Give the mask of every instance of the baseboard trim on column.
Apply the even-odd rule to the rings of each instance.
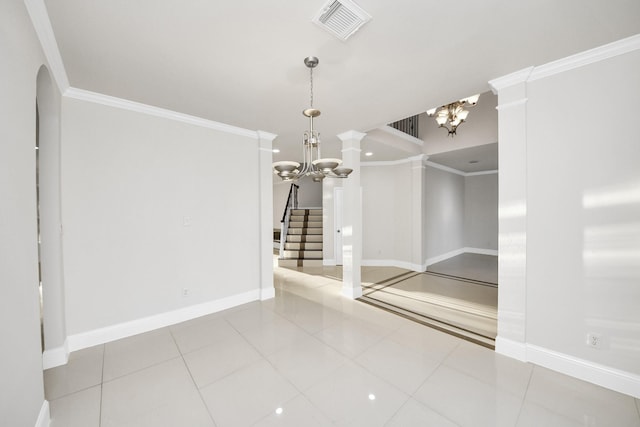
[[[49,402],[45,399],[41,407],[40,412],[36,421],[35,426],[36,427],[49,427],[50,425],[50,411]]]
[[[43,363],[43,369],[48,369],[59,366],[64,365],[68,362],[69,354],[69,348],[67,339],[65,339],[63,345],[52,349],[48,349],[44,351],[42,355]]]
[[[342,295],[351,299],[356,299],[361,297],[362,295],[362,288],[363,287],[359,286],[355,288],[353,287],[343,286],[342,289],[341,293]]]

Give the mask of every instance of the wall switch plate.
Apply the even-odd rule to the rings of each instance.
[[[181,293],[183,297],[187,297],[190,296],[190,289],[186,288],[183,288],[181,292]]]

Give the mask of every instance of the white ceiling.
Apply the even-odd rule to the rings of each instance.
[[[219,1],[215,0],[45,0],[59,49],[72,87],[110,95],[254,130],[262,130],[279,135],[274,145],[282,149],[281,157],[299,156],[301,135],[308,123],[300,112],[309,105],[308,70],[302,62],[307,55],[319,56],[320,64],[314,71],[315,105],[323,113],[315,122],[323,137],[323,156],[340,156],[340,141],[334,136],[348,130],[366,131],[475,93],[487,92],[490,80],[533,65],[538,65],[636,34],[640,31],[640,0],[472,0],[443,3],[430,0],[356,0],[374,18],[344,43],[310,22],[326,0]]]

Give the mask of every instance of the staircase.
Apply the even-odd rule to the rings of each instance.
[[[322,252],[323,238],[322,209],[292,209],[290,218],[289,226],[284,245],[284,250],[277,262],[280,267],[297,267],[322,266],[323,250]]]

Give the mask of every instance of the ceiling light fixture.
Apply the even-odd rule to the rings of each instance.
[[[448,132],[448,136],[452,136],[456,135],[457,127],[465,121],[470,111],[464,109],[465,105],[471,107],[476,105],[480,95],[478,94],[438,108],[434,108],[427,111],[428,116],[432,117],[435,116],[435,119],[439,126],[445,128]]]
[[[302,169],[300,163],[293,161],[282,161],[273,163],[274,173],[281,177],[285,181],[292,181],[297,180],[305,176],[311,177],[314,182],[321,182],[325,177],[342,178],[346,178],[352,171],[352,169],[340,167],[342,162],[340,159],[328,158],[320,158],[320,143],[319,132],[314,129],[313,118],[320,116],[320,110],[313,108],[313,69],[318,65],[319,61],[317,57],[310,56],[304,59],[304,63],[310,69],[310,108],[304,110],[302,114],[310,119],[309,130],[305,131],[303,137],[303,158]]]

